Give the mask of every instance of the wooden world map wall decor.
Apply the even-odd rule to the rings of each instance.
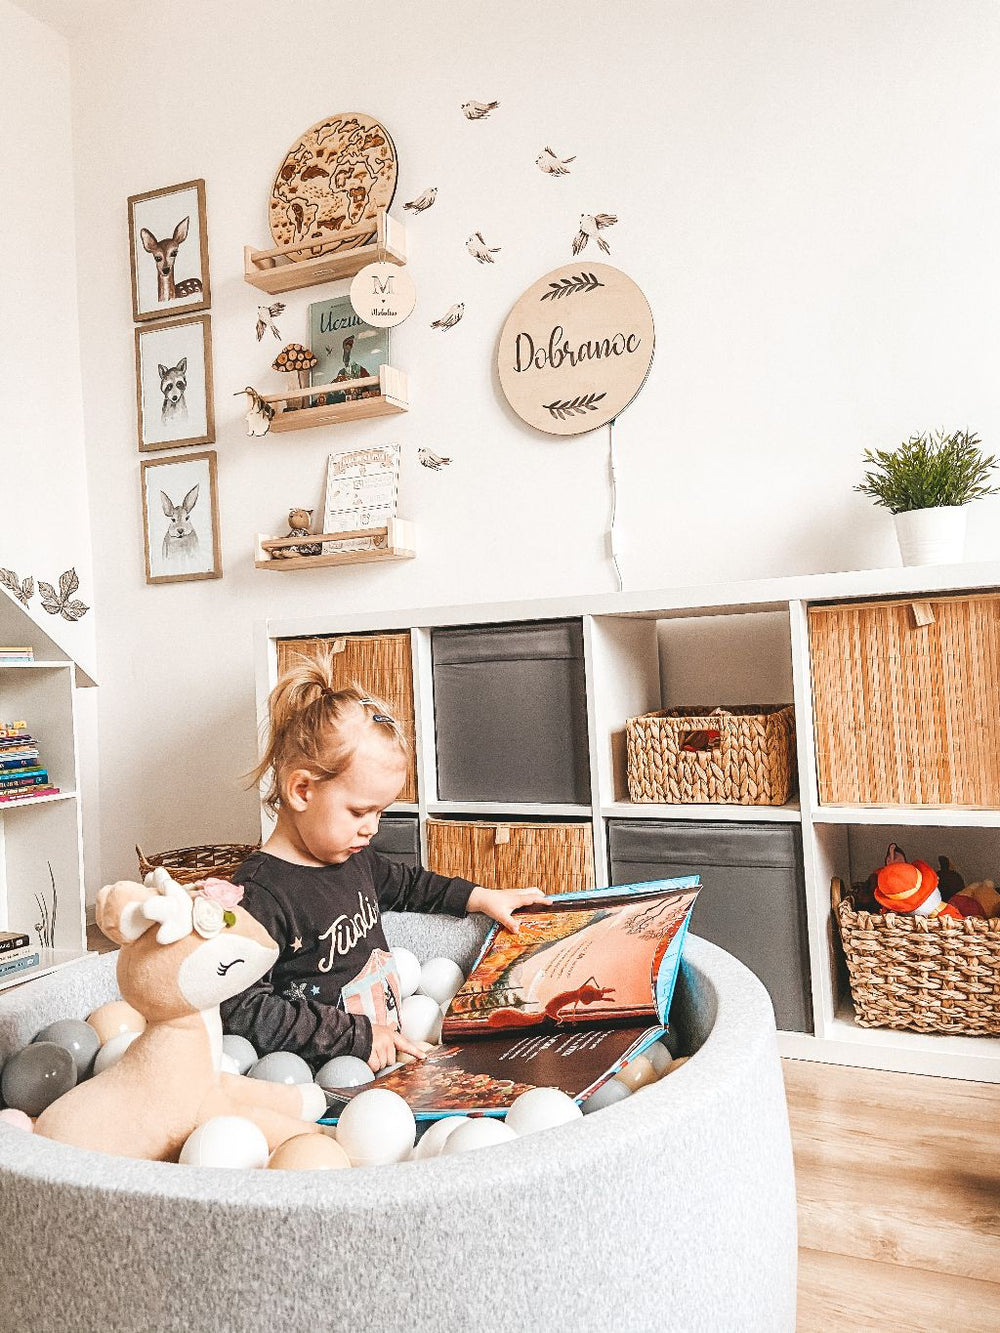
[[[498,356],[499,378],[505,395],[517,415],[537,429],[550,434],[568,436],[588,433],[614,419],[636,397],[651,367],[654,350],[653,314],[640,288],[626,274],[608,265],[576,262],[550,272],[527,289],[510,312],[500,336]]]
[[[285,156],[274,181],[269,202],[269,225],[276,246],[294,245],[309,241],[329,246],[339,231],[371,223],[371,232],[375,233],[378,208],[388,209],[396,192],[397,152],[388,131],[377,119],[363,113],[341,113],[319,122],[301,135]],[[372,238],[363,231],[344,237],[342,246],[332,248],[352,249]],[[309,258],[307,250],[288,256],[295,261]]]

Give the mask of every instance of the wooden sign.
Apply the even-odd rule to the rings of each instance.
[[[405,267],[389,263],[373,263],[361,269],[352,280],[350,291],[351,306],[363,321],[375,327],[392,327],[401,323],[411,314],[416,302],[416,293],[414,281]]]
[[[609,265],[579,262],[556,269],[532,285],[515,304],[501,332],[498,356],[499,379],[513,410],[528,424],[546,433],[569,436],[589,433],[615,418],[636,397],[651,367],[654,349],[654,328],[651,310],[640,288],[625,274]]]

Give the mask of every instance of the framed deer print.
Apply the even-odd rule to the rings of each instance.
[[[204,180],[194,180],[128,198],[128,209],[132,288],[133,320],[139,322],[207,309],[211,302]]]
[[[138,327],[134,330],[138,448],[143,452],[207,444],[215,440],[214,403],[211,345],[211,316],[199,315],[191,318]]]
[[[222,577],[218,508],[216,455],[214,450],[173,459],[144,460],[141,465],[141,479],[146,582],[153,584]]]

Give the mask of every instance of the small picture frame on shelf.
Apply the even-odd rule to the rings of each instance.
[[[134,331],[138,447],[141,452],[204,445],[215,441],[214,404],[210,315],[199,315],[191,318],[138,327]]]
[[[136,323],[173,315],[209,309],[211,302],[204,180],[199,179],[128,197],[128,210],[133,318]]]
[[[400,447],[397,443],[343,451],[329,455],[325,499],[323,533],[385,528],[389,519],[396,517],[400,461]],[[322,554],[376,549],[380,542],[373,536],[347,539],[323,543]]]
[[[222,577],[221,549],[219,531],[216,454],[213,450],[176,458],[146,460],[141,463],[141,480],[146,582],[152,584]]]
[[[310,304],[309,309],[309,346],[318,360],[311,372],[310,381],[311,385],[325,385],[378,376],[379,366],[389,363],[390,329],[371,326],[354,311],[349,294]],[[379,396],[380,387],[376,383],[356,390],[319,395],[314,405],[334,404]]]

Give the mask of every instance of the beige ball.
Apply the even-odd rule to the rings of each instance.
[[[638,1055],[624,1066],[615,1076],[618,1081],[634,1092],[641,1088],[657,1081],[660,1076],[657,1072],[651,1060],[644,1055]]]
[[[343,1147],[332,1138],[322,1133],[307,1133],[292,1137],[281,1144],[272,1152],[267,1164],[269,1169],[297,1170],[333,1170],[349,1168],[351,1163]]]
[[[682,1056],[675,1059],[671,1064],[666,1072],[669,1074],[674,1072],[688,1061],[690,1057],[686,1056]]]
[[[89,1014],[86,1020],[97,1032],[102,1045],[115,1036],[128,1031],[140,1033],[145,1030],[147,1019],[124,1000],[118,1000],[102,1005]]]

